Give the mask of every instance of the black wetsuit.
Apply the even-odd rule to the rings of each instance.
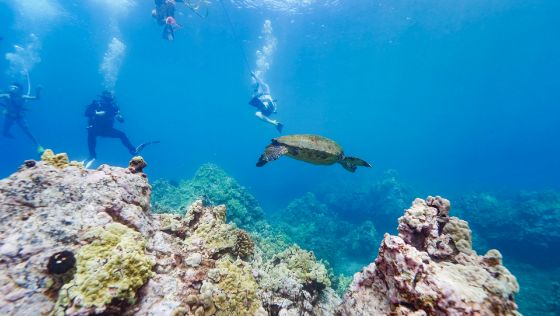
[[[38,144],[35,138],[31,133],[28,126],[27,122],[24,117],[24,112],[26,109],[24,108],[25,100],[22,95],[10,93],[10,98],[3,98],[6,100],[0,104],[6,108],[6,112],[3,130],[3,136],[8,137],[12,137],[10,131],[14,123],[17,123],[22,130],[33,142],[36,146]]]
[[[173,26],[166,23],[166,18],[170,17],[174,18],[175,14],[175,4],[172,2],[164,0],[155,0],[156,10],[156,17],[155,17],[159,25],[164,25],[162,36],[165,39],[170,40],[174,40],[174,33]]]
[[[86,107],[85,115],[88,119],[89,126],[88,127],[88,146],[90,158],[96,158],[96,137],[119,138],[124,146],[128,149],[129,153],[133,155],[137,152],[124,132],[118,130],[113,127],[115,118],[119,113],[119,108],[113,100],[106,100],[102,98],[94,101]],[[96,111],[104,111],[105,115],[96,115]]]

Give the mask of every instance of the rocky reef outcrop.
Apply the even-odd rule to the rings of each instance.
[[[503,266],[501,254],[496,250],[491,250],[481,257],[472,250],[471,232],[467,223],[459,218],[449,216],[450,202],[440,197],[430,197],[425,200],[417,199],[399,220],[398,236],[385,235],[380,247],[378,256],[375,261],[355,275],[349,290],[336,315],[518,315],[514,295],[520,290],[515,277]]]
[[[316,260],[312,253],[296,248],[291,248],[270,258],[266,257],[245,231],[226,223],[226,206],[207,205],[199,199],[190,205],[185,216],[173,214],[153,214],[149,212],[151,188],[144,173],[133,164],[127,169],[103,165],[96,170],[86,170],[78,163],[68,161],[66,155],[52,155],[41,161],[26,161],[16,173],[0,181],[0,315],[300,315],[332,315],[340,300],[332,291],[325,266]]]
[[[151,187],[143,170],[147,163],[137,156],[127,169],[103,165],[96,170],[86,170],[78,162],[69,162],[66,155],[56,155],[49,150],[42,161],[27,160],[16,173],[0,181],[0,315],[258,315],[517,315],[514,297],[519,289],[516,279],[502,264],[501,254],[494,249],[479,257],[472,248],[471,232],[466,221],[449,216],[450,202],[441,198],[417,199],[399,220],[398,236],[385,235],[374,262],[355,275],[349,290],[342,301],[336,294],[327,267],[312,253],[294,245],[264,248],[275,235],[263,233],[256,243],[246,231],[226,222],[226,207],[195,200],[184,214],[151,214],[150,209]],[[269,228],[261,220],[258,227]]]

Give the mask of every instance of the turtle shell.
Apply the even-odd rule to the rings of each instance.
[[[318,135],[289,135],[273,139],[273,143],[284,145],[288,148],[287,156],[300,160],[316,164],[332,164],[339,161],[343,158],[343,152],[342,147],[332,140]]]

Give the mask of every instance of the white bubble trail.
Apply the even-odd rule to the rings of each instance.
[[[103,76],[104,84],[105,89],[112,91],[114,90],[123,61],[126,50],[126,45],[121,41],[114,36],[109,44],[107,50],[104,55],[103,60],[100,66],[100,71]]]
[[[270,20],[266,20],[264,23],[261,34],[264,41],[264,43],[262,47],[256,51],[256,69],[255,73],[257,77],[261,78],[263,80],[266,73],[269,69],[273,60],[273,56],[276,50],[277,46],[277,40],[273,33],[272,24]]]

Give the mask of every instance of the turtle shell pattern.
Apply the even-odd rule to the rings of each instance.
[[[315,164],[325,164],[327,165],[335,163],[339,161],[344,157],[342,147],[335,142],[325,137],[314,135],[290,135],[272,139],[273,143],[283,145],[287,147],[288,151],[286,155],[295,159],[304,161]]]

